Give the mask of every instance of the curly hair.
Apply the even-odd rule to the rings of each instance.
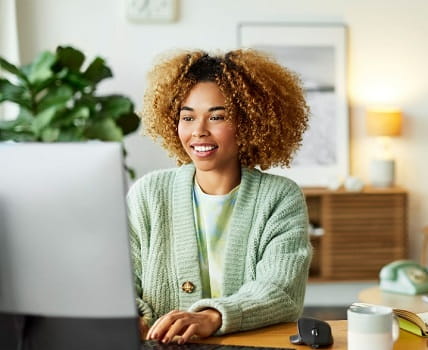
[[[263,170],[273,166],[289,166],[295,152],[299,147],[308,124],[309,109],[305,101],[299,78],[293,73],[280,65],[265,53],[250,49],[237,49],[224,54],[210,55],[203,51],[183,51],[164,58],[148,73],[148,87],[145,92],[141,117],[145,125],[145,133],[156,139],[162,138],[162,146],[168,150],[170,155],[176,158],[178,165],[192,162],[182,146],[177,131],[181,104],[195,85],[200,82],[212,81],[216,83],[225,97],[226,117],[236,125],[236,139],[238,144],[240,165],[250,168],[258,166]]]

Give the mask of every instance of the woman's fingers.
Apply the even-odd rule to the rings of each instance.
[[[221,325],[221,315],[216,309],[207,309],[200,312],[188,312],[175,310],[159,318],[150,329],[146,339],[162,341],[164,343],[168,343],[174,340],[174,337],[181,336],[181,338],[177,341],[182,344],[186,342],[194,335],[205,337],[210,335],[216,331]]]
[[[180,318],[176,319],[174,323],[172,323],[162,340],[163,343],[167,343],[171,342],[174,338],[174,337],[182,334],[188,327],[188,326],[192,324],[192,318],[187,315],[184,315]]]
[[[196,324],[191,324],[183,333],[178,341],[179,344],[183,344],[188,342],[192,336],[197,335],[197,331],[198,327]]]
[[[171,326],[179,316],[182,312],[181,312],[177,310],[172,310],[174,311],[171,311],[167,314],[159,318],[153,325],[150,329],[147,335],[147,339],[150,340],[161,340],[163,339],[165,334]]]

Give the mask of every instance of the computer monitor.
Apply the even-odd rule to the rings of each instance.
[[[0,349],[51,350],[86,350],[139,349],[137,314],[135,303],[127,227],[125,196],[126,190],[121,145],[117,143],[89,142],[79,143],[0,143]]]

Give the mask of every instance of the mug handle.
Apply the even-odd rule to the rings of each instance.
[[[398,318],[394,313],[393,315],[393,321],[392,334],[393,342],[396,342],[399,337],[400,332],[400,328]]]

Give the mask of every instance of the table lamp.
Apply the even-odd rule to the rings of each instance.
[[[394,185],[395,177],[395,162],[390,147],[391,137],[401,135],[402,119],[402,112],[396,109],[369,109],[367,112],[367,131],[370,136],[376,137],[377,145],[376,153],[370,164],[370,181],[373,187],[390,187]]]

